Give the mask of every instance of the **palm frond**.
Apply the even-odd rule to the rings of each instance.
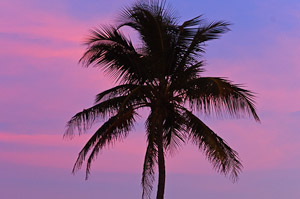
[[[183,53],[188,47],[194,38],[199,28],[194,26],[200,26],[203,21],[201,18],[203,16],[201,15],[198,16],[192,19],[186,21],[181,24],[183,25],[178,26],[178,38],[176,44],[176,48],[177,48],[179,53]],[[177,54],[179,55],[181,54]]]
[[[203,47],[204,43],[205,42],[210,40],[217,39],[221,36],[221,34],[225,33],[230,30],[229,29],[228,27],[230,24],[226,22],[222,21],[216,21],[218,22],[213,22],[207,25],[204,24],[199,27],[187,51],[187,54],[198,52],[202,52],[204,51],[202,47]]]
[[[181,144],[185,142],[185,134],[182,132],[186,129],[184,127],[185,123],[185,119],[181,114],[176,108],[171,106],[167,111],[167,115],[163,124],[164,132],[165,130],[164,139],[164,145],[165,149],[172,153],[174,149],[176,150]]]
[[[181,29],[190,27],[199,26],[200,24],[203,20],[201,19],[202,15],[198,15],[200,16],[197,16],[191,19],[184,22],[183,23],[179,28]]]
[[[189,45],[186,49],[182,58],[179,65],[182,67],[187,64],[186,63],[186,62],[195,57],[199,56],[199,53],[203,53],[204,51],[205,42],[211,40],[219,38],[221,34],[226,33],[224,32],[230,31],[228,27],[230,24],[226,22],[222,21],[216,21],[218,22],[214,22],[207,25],[206,24],[202,24],[197,30],[194,34],[192,39]]]
[[[136,53],[135,49],[132,44],[130,40],[129,40],[116,28],[112,26],[104,26],[100,29],[95,28],[91,30],[91,34],[90,36],[85,43],[87,46],[87,50],[85,54],[81,57],[80,62],[82,62],[87,66],[91,64],[95,61],[96,61],[95,52],[99,52],[102,50],[108,50],[109,47],[115,48],[119,47],[119,49],[117,50],[123,49],[123,51],[127,52]]]
[[[221,173],[225,175],[229,175],[233,181],[237,180],[238,174],[240,173],[242,166],[238,156],[237,152],[230,148],[224,140],[216,134],[197,117],[189,111],[185,109],[184,115],[187,121],[186,125],[187,130],[189,130],[189,134],[191,141],[199,147],[199,149],[203,150],[207,158],[213,165],[216,170]]]
[[[97,118],[103,118],[108,115],[113,114],[117,111],[118,111],[120,106],[126,98],[126,96],[119,96],[121,97],[116,97],[105,101],[95,105],[76,114],[68,121],[66,126],[67,128],[65,132],[64,136],[68,136],[72,137],[74,135],[74,131],[77,127],[79,134],[85,131],[90,128]]]
[[[74,130],[77,129],[79,133],[80,134],[90,128],[97,120],[98,119],[105,118],[106,116],[110,116],[115,114],[128,108],[129,107],[139,108],[145,106],[146,106],[146,101],[145,103],[144,99],[139,92],[134,92],[136,93],[128,93],[128,95],[125,95],[112,98],[108,99],[89,108],[75,114],[67,124],[67,128],[65,132],[64,136],[67,136],[72,137],[74,134]]]
[[[122,96],[124,95],[128,95],[130,91],[131,91],[138,87],[138,85],[130,84],[123,84],[104,91],[96,95],[95,102],[95,104],[99,103],[101,101],[116,97]]]
[[[135,51],[135,49],[131,41],[124,36],[118,29],[117,27],[111,26],[103,26],[99,29],[100,28],[95,28],[90,30],[91,34],[87,39],[85,43],[86,45],[91,46],[96,44],[100,42],[104,42],[112,44],[114,44],[122,46],[128,50],[131,51]]]
[[[140,65],[142,55],[138,54],[135,49],[130,40],[125,37],[117,28],[110,26],[100,29],[96,29],[92,30],[92,34],[86,43],[87,49],[83,56],[81,57],[80,62],[89,67],[92,63],[95,66],[102,68],[105,72],[118,81],[122,80],[124,82],[139,82],[143,77],[143,69]]]
[[[204,71],[203,66],[203,61],[201,61],[194,63],[194,64],[187,67],[181,68],[177,68],[177,70],[173,72],[171,79],[171,84],[170,89],[173,91],[177,91],[181,89],[181,88],[186,86],[184,85],[189,82],[191,80],[198,78],[199,74],[200,73]]]
[[[139,57],[135,52],[128,51],[121,46],[104,43],[99,43],[92,46],[90,46],[83,56],[80,61],[84,63],[84,64],[88,66],[95,63],[95,66],[102,68],[106,74],[108,74],[112,77],[118,81],[123,79],[123,82],[129,81],[129,82],[134,80],[138,81],[142,78],[139,75],[141,74],[137,65]]]
[[[80,152],[76,161],[73,168],[73,173],[80,169],[89,151],[93,148],[93,149],[87,161],[86,174],[87,179],[90,172],[91,163],[101,149],[109,144],[112,144],[114,141],[122,139],[126,137],[128,133],[132,128],[135,121],[137,114],[134,109],[130,108],[123,112],[119,112],[117,115],[113,116],[99,128],[89,140]]]
[[[259,118],[256,112],[254,102],[254,96],[252,92],[248,90],[242,88],[238,85],[234,84],[227,80],[223,78],[213,77],[201,77],[190,81],[182,87],[185,90],[186,100],[190,102],[192,107],[196,106],[198,110],[205,111],[203,112],[209,114],[213,112],[218,115],[222,115],[224,113],[239,117],[239,116],[244,115],[252,116],[256,121],[259,121]]]
[[[230,23],[223,21],[216,21],[218,22],[213,22],[206,25],[201,26],[198,30],[197,35],[195,35],[195,43],[196,45],[200,43],[207,42],[205,41],[217,39],[223,34],[229,31],[230,29],[227,27],[231,24]]]

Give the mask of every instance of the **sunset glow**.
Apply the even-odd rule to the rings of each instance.
[[[121,8],[135,2],[130,0],[116,0],[112,1],[96,0],[79,1],[63,0],[42,1],[30,0],[1,0],[0,5],[0,110],[0,198],[9,199],[61,199],[70,198],[75,199],[86,198],[123,199],[141,198],[141,175],[146,147],[146,139],[144,125],[145,118],[141,117],[132,133],[122,142],[118,142],[101,152],[92,167],[90,180],[85,181],[84,167],[73,176],[71,172],[78,153],[93,132],[93,128],[86,134],[69,139],[63,137],[66,123],[75,113],[92,105],[96,94],[112,86],[115,83],[98,68],[83,68],[78,62],[85,49],[83,43],[91,28],[110,23],[114,24]],[[255,93],[257,110],[262,123],[256,123],[252,118],[222,118],[210,117],[198,114],[204,121],[234,149],[238,152],[244,167],[238,181],[234,184],[227,178],[215,172],[203,154],[191,143],[183,144],[179,150],[168,156],[166,161],[167,175],[165,199],[196,199],[200,198],[211,199],[300,199],[300,131],[300,11],[300,0],[267,0],[221,1],[171,0],[168,1],[181,17],[180,22],[202,14],[207,21],[224,20],[232,23],[231,30],[219,39],[207,43],[205,76],[214,76],[225,77]]]

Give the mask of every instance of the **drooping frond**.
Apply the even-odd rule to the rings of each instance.
[[[71,138],[74,134],[74,130],[77,129],[79,133],[83,132],[90,128],[94,122],[95,122],[97,118],[103,118],[112,114],[112,115],[116,113],[126,98],[128,96],[119,96],[121,97],[116,97],[102,102],[82,111],[75,114],[67,124],[67,128],[65,132],[64,136],[71,136]]]
[[[219,172],[230,176],[234,182],[237,178],[239,173],[240,173],[242,166],[237,154],[237,152],[230,148],[224,140],[216,134],[197,117],[187,110],[185,110],[184,115],[187,121],[186,125],[189,132],[190,140],[198,146],[205,154],[207,158],[213,165],[215,169]]]
[[[166,150],[168,150],[171,154],[173,151],[171,150],[177,149],[181,144],[185,142],[185,138],[186,138],[185,134],[182,132],[184,131],[185,119],[181,114],[176,108],[171,106],[167,111],[167,115],[163,124],[164,132],[165,130],[164,139],[164,146]]]
[[[65,132],[64,136],[68,136],[72,137],[74,134],[74,130],[77,129],[79,133],[83,132],[90,128],[98,119],[104,118],[107,116],[111,116],[130,107],[138,108],[146,106],[146,102],[141,91],[136,88],[131,92],[127,92],[129,94],[110,98],[97,104],[90,108],[86,109],[74,115],[71,119],[67,124],[67,128]]]
[[[233,84],[229,81],[225,79],[221,78],[213,77],[203,77],[194,79],[183,85],[182,88],[186,97],[184,99],[188,101],[199,110],[203,111],[208,114],[214,112],[217,114],[227,113],[233,116],[239,116],[245,114],[253,117],[256,121],[259,121],[259,118],[255,110],[254,100],[254,96],[252,92],[248,90],[242,88],[238,85]]]
[[[76,161],[73,168],[73,172],[81,168],[82,165],[89,151],[92,149],[91,153],[87,161],[86,174],[86,179],[89,174],[92,161],[96,156],[101,149],[109,144],[111,144],[115,141],[125,138],[128,133],[132,128],[135,121],[135,117],[137,114],[132,107],[123,112],[120,112],[116,115],[112,117],[99,128],[89,140],[80,152]]]

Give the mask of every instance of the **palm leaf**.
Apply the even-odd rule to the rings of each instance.
[[[230,176],[233,181],[237,180],[238,174],[240,173],[242,166],[237,154],[237,152],[230,148],[224,140],[216,134],[208,127],[198,118],[188,110],[185,110],[184,115],[187,121],[186,126],[187,124],[187,130],[189,130],[189,134],[191,141],[199,147],[199,149],[203,150],[208,160],[212,163],[214,167],[217,171]]]
[[[99,103],[101,101],[124,95],[128,95],[130,91],[131,91],[138,87],[137,85],[129,84],[122,84],[102,92],[96,95],[95,102],[95,104]]]
[[[86,44],[88,47],[86,51],[82,57],[81,56],[80,62],[87,66],[93,64],[98,67],[100,66],[103,70],[117,81],[121,80],[124,82],[138,82],[146,78],[142,75],[145,73],[140,65],[142,55],[138,54],[135,49],[130,40],[126,39],[122,33],[116,28],[111,26],[109,26],[102,29],[96,29],[92,30],[92,36],[87,40]]]
[[[177,149],[181,144],[185,142],[185,134],[183,133],[185,129],[184,127],[185,123],[185,119],[181,114],[174,106],[170,105],[170,106],[167,112],[167,115],[164,122],[163,127],[165,132],[164,137],[164,146],[167,151],[172,152],[173,149]]]
[[[230,24],[226,22],[222,21],[217,21],[219,22],[214,22],[207,25],[205,24],[202,25],[198,28],[196,33],[194,33],[193,38],[190,43],[188,47],[187,47],[181,60],[179,65],[182,67],[187,64],[186,63],[186,62],[195,57],[199,57],[199,53],[203,53],[205,44],[204,42],[215,39],[219,38],[221,34],[226,33],[224,32],[230,31],[228,27]]]
[[[106,116],[110,116],[115,114],[128,108],[129,107],[140,108],[147,105],[146,104],[146,103],[140,92],[135,91],[137,92],[132,92],[127,95],[115,97],[110,99],[108,99],[89,108],[75,114],[67,124],[67,128],[64,135],[65,136],[73,137],[75,128],[77,128],[79,134],[86,131],[88,129],[99,119],[103,118],[103,120]]]
[[[221,78],[213,77],[202,77],[200,78],[194,79],[184,84],[182,88],[185,90],[186,100],[190,102],[192,107],[196,106],[198,110],[201,110],[208,114],[214,112],[219,115],[221,115],[224,113],[228,113],[233,116],[239,116],[243,114],[251,115],[257,121],[259,121],[259,118],[255,110],[254,100],[254,96],[252,92],[242,88],[238,85],[233,84],[229,81],[225,79]]]
[[[73,136],[75,128],[77,128],[78,132],[80,133],[85,131],[90,128],[97,118],[103,118],[108,115],[108,116],[115,113],[115,112],[119,110],[120,106],[126,98],[128,96],[119,96],[121,97],[116,97],[105,101],[95,105],[76,114],[68,121],[66,130],[64,136]]]
[[[90,172],[91,163],[101,149],[109,144],[112,144],[114,141],[122,139],[126,137],[128,133],[132,128],[135,121],[135,117],[137,114],[133,109],[129,109],[123,112],[119,112],[117,115],[113,116],[99,128],[89,140],[80,152],[76,161],[73,168],[73,174],[76,170],[80,169],[89,151],[93,148],[93,149],[87,161],[86,174],[86,179]]]

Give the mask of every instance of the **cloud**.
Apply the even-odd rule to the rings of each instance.
[[[4,1],[1,3],[0,14],[1,21],[0,22],[1,29],[0,36],[0,45],[5,47],[0,50],[1,54],[16,56],[27,56],[41,58],[63,58],[69,58],[78,60],[81,55],[83,47],[81,45],[87,34],[90,28],[100,23],[106,24],[111,20],[101,15],[101,20],[97,19],[91,19],[84,21],[67,14],[64,9],[64,3],[59,1],[55,6],[51,5],[47,8],[40,5],[35,1],[9,1]],[[54,10],[50,10],[51,6]]]
[[[86,134],[71,140],[63,139],[61,134],[21,134],[4,132],[0,132],[0,143],[3,147],[2,151],[0,152],[1,162],[12,163],[10,164],[26,165],[38,167],[57,168],[71,169],[77,157],[77,154],[87,141],[91,135]],[[123,142],[117,142],[115,145],[107,147],[99,154],[98,160],[95,161],[92,168],[96,171],[111,172],[136,172],[141,170],[142,166],[143,154],[145,150],[144,139],[140,136],[131,136]]]
[[[63,136],[58,134],[34,134],[36,135],[28,134],[21,134],[4,132],[0,132],[0,142],[5,143],[36,146],[47,146],[47,147],[51,146],[55,147],[60,146],[68,147],[69,146],[80,146],[84,143],[82,142],[84,141],[76,140],[72,142],[66,142],[66,140],[63,140]],[[85,137],[87,136],[82,136]]]

